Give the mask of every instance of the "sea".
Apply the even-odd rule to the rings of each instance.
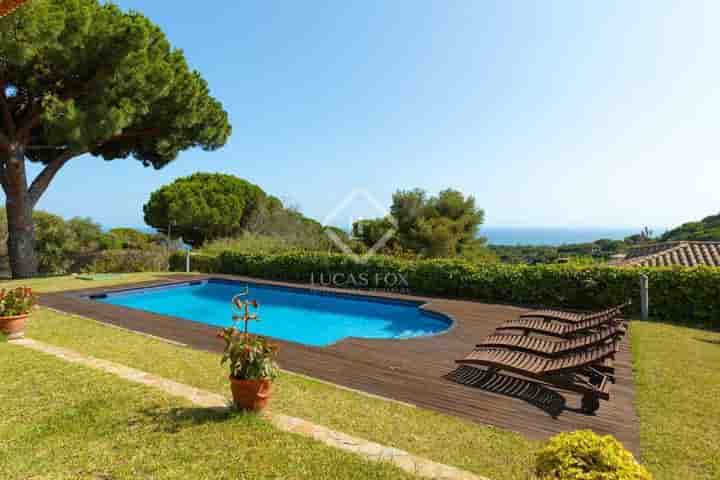
[[[643,227],[631,228],[624,228],[580,227],[576,228],[552,227],[514,227],[486,226],[482,225],[480,229],[480,236],[486,237],[490,245],[514,245],[555,246],[591,242],[601,239],[621,240],[630,235],[640,233]],[[156,233],[155,229],[144,226],[136,229],[148,233]],[[650,229],[657,235],[663,233],[667,228]]]
[[[481,226],[480,235],[486,237],[490,245],[524,245],[547,246],[557,246],[565,244],[571,244],[591,242],[601,239],[621,240],[630,235],[640,233],[643,227],[633,228],[588,228],[584,227],[574,228],[550,227],[511,227]],[[655,235],[662,233],[665,229],[654,230]]]

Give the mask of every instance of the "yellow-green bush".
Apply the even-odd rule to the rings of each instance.
[[[99,273],[113,273],[136,272],[161,271],[167,268],[169,256],[167,249],[159,247],[150,247],[142,250],[105,250],[85,257],[80,260],[73,266],[73,270],[77,271]]]
[[[218,258],[212,255],[198,254],[193,253],[191,256],[190,267],[192,271],[208,273],[222,273],[218,267]],[[185,271],[186,267],[186,252],[175,252],[170,257],[170,269],[173,271]]]
[[[638,463],[630,452],[625,449],[620,442],[610,435],[600,436],[589,430],[584,430],[568,433],[562,433],[551,438],[547,445],[541,449],[536,458],[536,476],[542,480],[651,480],[652,476],[647,469]]]

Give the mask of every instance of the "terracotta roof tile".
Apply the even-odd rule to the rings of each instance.
[[[29,0],[0,0],[0,18],[8,15],[13,12]]]
[[[720,242],[680,241],[647,245],[634,248],[630,250],[624,259],[612,262],[616,265],[647,266],[709,266],[720,267]]]

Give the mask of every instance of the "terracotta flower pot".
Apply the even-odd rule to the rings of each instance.
[[[8,336],[10,340],[22,338],[24,334],[25,325],[30,314],[24,314],[22,315],[4,317],[0,317],[0,331]]]
[[[233,397],[234,403],[238,408],[249,410],[260,411],[266,407],[272,393],[272,384],[270,380],[241,380],[230,376],[231,389]]]

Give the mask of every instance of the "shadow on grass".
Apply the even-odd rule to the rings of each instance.
[[[709,344],[716,345],[720,346],[720,339],[714,340],[716,339],[697,338],[697,336],[694,340],[705,343]]]
[[[461,366],[445,375],[445,379],[467,386],[523,400],[539,408],[555,418],[566,408],[566,400],[563,396],[539,383],[527,380],[495,373],[488,376],[484,370],[468,366]]]
[[[213,407],[209,408],[197,407],[178,407],[169,409],[159,408],[146,409],[139,412],[147,420],[156,425],[156,430],[168,433],[177,433],[186,428],[191,427],[208,424],[224,423],[239,418],[246,419],[250,422],[260,420],[258,414],[227,407]]]

